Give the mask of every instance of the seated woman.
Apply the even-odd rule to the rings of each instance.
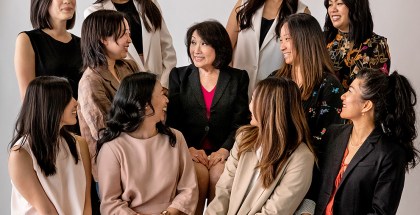
[[[91,214],[90,184],[91,186],[90,159],[87,145],[83,138],[68,132],[65,127],[69,125],[73,125],[77,123],[76,115],[77,103],[72,94],[71,86],[66,79],[53,76],[41,76],[31,81],[26,89],[22,107],[17,120],[14,137],[10,144],[9,171],[12,183],[11,214]]]
[[[310,187],[314,162],[314,154],[310,143],[311,139],[301,102],[300,90],[293,81],[282,78],[268,78],[258,83],[249,106],[252,114],[251,125],[244,126],[239,129],[236,142],[227,161],[225,169],[216,186],[216,196],[206,209],[206,214],[211,215],[218,214],[222,215],[247,214],[275,214],[288,215],[293,214]]]
[[[291,15],[287,17],[281,26],[280,38],[281,42],[281,50],[284,56],[285,63],[281,69],[274,72],[274,76],[279,77],[286,77],[292,79],[299,87],[302,94],[303,106],[309,127],[313,140],[317,144],[325,132],[327,127],[334,123],[344,123],[340,117],[341,105],[340,97],[343,92],[342,86],[335,76],[333,67],[326,50],[322,31],[320,26],[315,18],[308,14],[301,13]]]
[[[165,126],[162,122],[165,118],[168,100],[165,94],[166,90],[162,87],[155,74],[147,73],[136,73],[123,79],[112,104],[106,129],[102,130],[102,136],[98,141],[97,154],[99,188],[101,196],[101,214],[168,214],[172,215],[185,214],[193,214],[197,203],[198,191],[194,166],[188,151],[183,135],[178,131]]]
[[[234,143],[234,137],[237,127],[246,124],[249,117],[249,112],[247,108],[248,98],[247,92],[249,79],[246,71],[232,68],[228,66],[232,58],[232,49],[228,35],[224,27],[218,21],[206,21],[194,25],[187,30],[186,43],[189,58],[193,64],[185,67],[175,68],[171,71],[169,83],[169,102],[167,124],[181,131],[185,136],[197,173],[200,196],[196,214],[202,214],[206,197],[210,200],[214,198],[214,188],[224,168],[224,164]]]
[[[316,203],[315,214],[324,215],[339,214],[343,215],[352,214],[396,214],[404,185],[405,171],[416,166],[419,157],[418,152],[412,144],[416,136],[416,119],[414,106],[416,102],[416,95],[413,88],[405,77],[395,72],[388,77],[378,70],[368,69],[362,69],[356,76],[349,89],[342,97],[343,107],[341,114],[343,118],[351,120],[352,124],[332,126],[325,136],[325,152],[320,155],[320,165],[321,171],[320,184],[315,184],[318,195],[313,199]]]
[[[105,127],[106,117],[111,105],[114,96],[123,78],[138,71],[138,69],[134,61],[124,59],[127,55],[127,51],[128,47],[131,42],[129,25],[121,12],[106,10],[102,10],[93,13],[86,18],[83,23],[81,32],[82,38],[81,40],[84,72],[79,84],[79,103],[78,114],[81,133],[88,143],[91,156],[93,159],[96,149],[96,142],[98,139],[98,130]],[[95,182],[97,179],[97,172],[96,163],[92,162],[92,171]]]

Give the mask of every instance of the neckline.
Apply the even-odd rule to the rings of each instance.
[[[70,35],[71,39],[67,42],[63,42],[56,39],[41,29],[38,30],[43,34],[47,36],[52,40],[58,43],[63,44],[69,44],[73,41],[74,37],[73,39],[73,34],[70,33]]]

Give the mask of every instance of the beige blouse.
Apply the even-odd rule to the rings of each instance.
[[[46,177],[41,170],[34,155],[31,150],[28,142],[25,142],[21,149],[27,151],[32,158],[33,168],[36,173],[40,183],[46,194],[56,209],[59,214],[74,215],[83,213],[85,201],[86,185],[86,177],[79,145],[77,142],[77,147],[79,159],[78,163],[76,164],[64,138],[61,138],[60,150],[56,160],[56,165],[57,171],[54,175]],[[38,214],[33,206],[28,203],[25,198],[21,195],[12,182],[11,209],[11,214],[19,214],[34,215]],[[20,145],[20,141],[15,144]]]
[[[175,208],[187,214],[193,214],[198,200],[198,190],[194,166],[187,147],[184,137],[179,131],[172,129],[176,136],[176,143],[175,147],[170,146],[168,135],[159,134],[148,139],[137,139],[132,137],[126,133],[121,133],[119,137],[103,145],[98,156],[98,170],[99,188],[101,199],[101,214],[117,214],[121,215],[130,214],[158,214],[170,207]]]

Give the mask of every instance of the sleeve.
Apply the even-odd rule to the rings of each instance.
[[[368,213],[372,215],[387,214],[396,214],[399,204],[404,186],[405,176],[404,152],[401,150],[392,150],[385,158],[381,166],[379,175],[374,191],[372,205],[372,209],[373,213]]]
[[[167,109],[167,117],[166,124],[171,127],[181,131],[182,133],[181,126],[181,109],[182,105],[180,101],[180,86],[179,69],[177,68],[173,68],[170,73],[169,80],[169,103]]]
[[[98,3],[100,4],[94,4],[90,6],[84,10],[84,17],[86,20],[86,17],[90,15],[92,13],[99,10],[103,9],[102,3]]]
[[[384,74],[389,75],[390,68],[391,64],[391,60],[390,56],[389,47],[387,43],[387,39],[383,37],[380,37],[377,41],[375,41],[376,45],[371,47],[372,51],[371,56],[369,56],[368,61],[364,61],[364,63],[368,63],[370,68],[380,69]]]
[[[313,167],[314,161],[314,157],[309,150],[301,151],[294,151],[295,156],[290,161],[285,171],[283,178],[279,181],[277,186],[270,197],[263,206],[260,213],[256,213],[257,215],[268,214],[293,214],[296,210],[301,202],[304,198],[311,184]]]
[[[98,158],[98,178],[99,188],[101,199],[101,213],[104,214],[137,215],[137,213],[129,208],[129,203],[121,199],[123,192],[121,177],[121,166],[119,161],[112,149],[109,144],[104,144],[100,151]]]
[[[175,208],[182,212],[186,214],[192,214],[195,210],[198,200],[198,189],[196,175],[194,165],[190,156],[186,142],[183,136],[180,132],[176,132],[178,133],[177,138],[177,142],[179,149],[179,156],[180,161],[179,172],[179,178],[177,186],[177,193],[174,199],[169,207]]]
[[[341,96],[344,92],[341,83],[333,77],[332,77],[327,77],[323,84],[325,85],[320,93],[322,97],[318,99],[317,104],[317,114],[315,117],[315,122],[311,126],[311,130],[315,146],[318,146],[320,141],[322,137],[325,133],[328,127],[332,124],[341,124],[345,122],[340,116],[342,105]]]
[[[96,140],[98,139],[98,132],[100,129],[105,127],[106,120],[106,116],[108,111],[111,106],[112,101],[106,96],[106,90],[102,82],[96,79],[89,76],[84,76],[79,83],[79,88],[78,93],[79,95],[78,100],[80,107],[81,113],[86,122],[86,123],[89,128],[92,137]]]
[[[176,62],[177,62],[175,49],[174,49],[171,35],[170,34],[165,21],[162,16],[162,23],[160,31],[160,41],[161,45],[162,61],[162,74],[160,80],[163,87],[168,88],[169,83],[168,82],[170,71],[176,66]],[[161,12],[162,13],[159,3],[156,1],[154,1],[155,4]]]
[[[248,73],[244,70],[242,70],[236,97],[235,103],[233,107],[233,119],[231,123],[231,132],[224,143],[223,143],[221,147],[226,149],[230,151],[235,141],[235,137],[237,129],[241,126],[247,124],[250,120],[250,115],[248,101],[249,103],[248,92],[249,78]]]
[[[239,160],[238,159],[238,142],[235,143],[231,151],[227,161],[225,165],[225,168],[216,185],[215,197],[210,203],[205,211],[205,215],[226,215],[228,211],[229,206],[232,187],[236,172]]]

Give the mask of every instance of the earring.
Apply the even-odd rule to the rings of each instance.
[[[363,112],[362,115],[363,116],[366,114]]]

